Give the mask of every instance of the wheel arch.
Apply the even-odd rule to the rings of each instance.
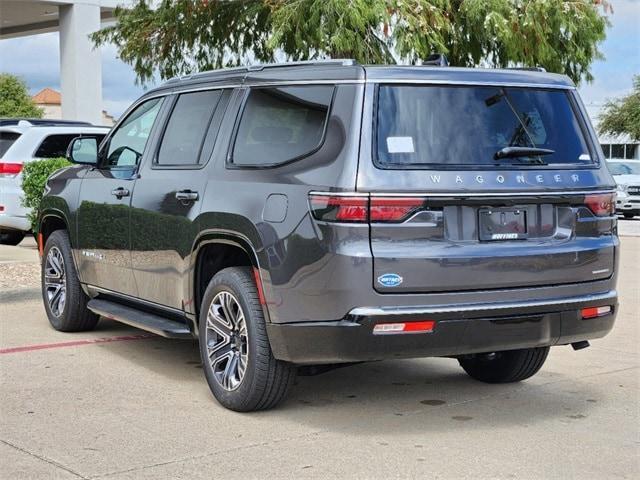
[[[239,266],[249,266],[253,268],[261,298],[263,294],[263,276],[269,274],[260,267],[262,263],[257,249],[249,238],[241,233],[224,230],[203,232],[195,241],[191,256],[191,272],[185,297],[190,299],[191,306],[185,305],[185,309],[194,316],[195,326],[197,326],[200,305],[207,286],[210,280],[216,273],[224,268]],[[268,318],[268,311],[264,308],[266,318]]]

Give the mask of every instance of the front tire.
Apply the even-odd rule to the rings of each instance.
[[[55,330],[66,332],[92,331],[100,318],[86,307],[89,298],[82,290],[73,260],[70,241],[67,232],[63,230],[56,230],[48,238],[44,248],[41,267],[41,280],[43,301],[49,321]]]
[[[216,274],[207,287],[201,306],[199,322],[200,353],[206,378],[214,397],[226,408],[240,412],[245,412],[270,409],[279,404],[286,396],[295,378],[296,368],[292,365],[274,358],[267,335],[264,316],[251,268],[247,267],[225,268]]]
[[[546,360],[550,347],[539,347],[526,349],[498,352],[467,357],[460,358],[459,363],[468,375],[477,380],[487,383],[509,383],[518,382],[529,378],[538,372]]]
[[[632,219],[634,218],[634,214],[632,213],[625,213],[623,214],[625,219]]]

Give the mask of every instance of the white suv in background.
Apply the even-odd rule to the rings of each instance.
[[[617,184],[617,189],[616,212],[624,215],[625,219],[640,215],[640,160],[611,159],[607,161],[607,165]]]
[[[27,217],[29,210],[22,206],[22,174],[23,164],[36,159],[62,157],[66,155],[67,147],[73,138],[83,135],[97,136],[100,142],[110,129],[103,127],[97,127],[87,123],[56,120],[42,120],[0,119],[0,244],[17,245],[32,228]]]

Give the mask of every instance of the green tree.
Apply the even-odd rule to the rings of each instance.
[[[24,81],[13,75],[4,73],[0,73],[0,117],[8,117],[13,118],[17,117],[34,118],[41,118],[43,114],[43,110],[38,107],[33,101],[28,93],[27,87]]]
[[[606,0],[165,0],[158,2],[139,0],[130,8],[118,8],[115,13],[118,23],[95,33],[93,39],[97,45],[111,42],[118,46],[120,58],[133,66],[140,82],[144,83],[157,76],[167,78],[200,70],[278,60],[303,60],[325,58],[353,58],[362,63],[403,63],[418,64],[431,53],[445,53],[454,66],[541,66],[550,71],[567,74],[575,81],[592,79],[589,68],[594,59],[602,58],[597,45],[604,40],[610,8]]]
[[[618,99],[607,102],[604,107],[599,119],[599,133],[604,134],[617,135],[628,134],[633,140],[640,141],[640,74],[633,77],[633,91],[628,95]]]

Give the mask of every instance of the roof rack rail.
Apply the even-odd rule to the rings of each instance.
[[[450,65],[447,58],[444,54],[436,53],[430,55],[424,60],[423,65],[428,66],[435,66],[446,67]]]
[[[536,66],[538,67],[508,67],[507,70],[516,70],[529,71],[544,72],[548,71],[543,67]]]
[[[165,82],[165,84],[170,84],[185,80],[206,77],[213,74],[225,72],[226,73],[240,72],[261,71],[265,69],[291,67],[310,65],[327,66],[335,65],[336,66],[354,66],[359,64],[353,59],[322,59],[316,60],[289,62],[257,64],[246,66],[224,68],[199,72],[182,76],[173,77]]]

